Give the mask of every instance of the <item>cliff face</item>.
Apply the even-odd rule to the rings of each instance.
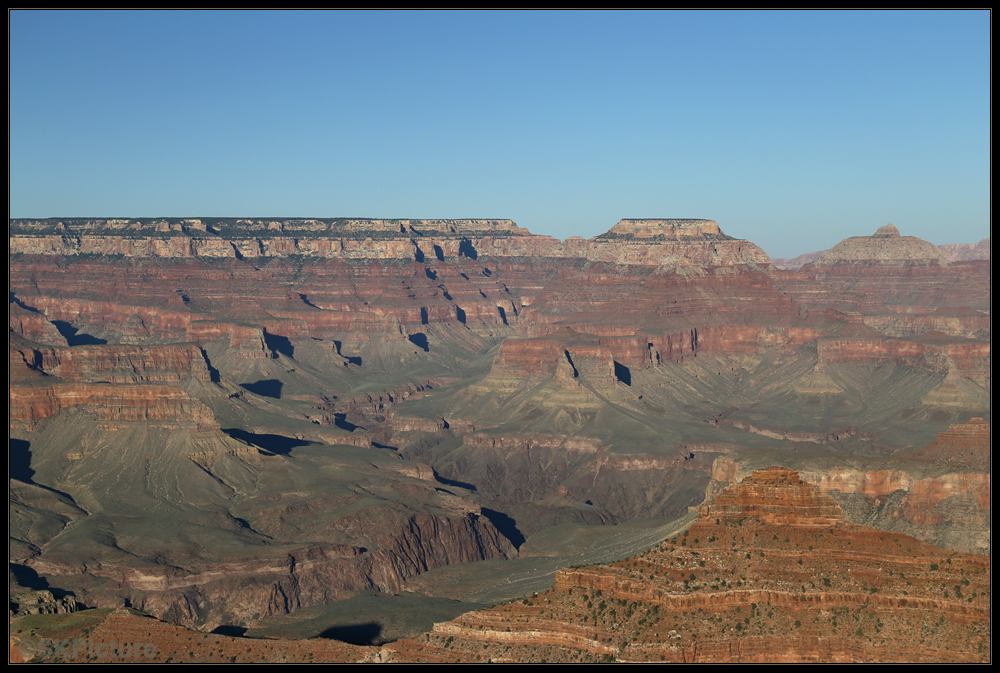
[[[521,339],[508,339],[503,342],[493,364],[491,375],[495,378],[521,380],[530,376],[552,376],[562,372],[570,379],[583,375],[592,379],[611,381],[615,380],[614,360],[611,349],[605,346],[597,339],[589,339],[585,336],[567,330],[547,338]]]
[[[128,257],[205,258],[245,259],[293,256],[353,259],[442,259],[446,257],[529,257],[582,258],[592,261],[648,265],[685,261],[695,264],[768,264],[769,258],[753,243],[724,236],[715,222],[704,220],[623,220],[609,232],[610,238],[572,239],[562,242],[547,236],[534,236],[507,220],[186,220],[16,220],[12,222],[11,254],[36,255],[120,255]]]
[[[45,386],[11,386],[10,391],[10,414],[12,420],[30,422],[54,416],[64,409],[75,406],[85,407],[101,420],[109,420],[135,422],[194,421],[203,425],[216,425],[213,414],[200,401],[193,399],[182,389],[169,386],[146,385],[84,384],[62,383]]]
[[[242,560],[225,560],[200,569],[113,566],[105,564],[82,568],[83,575],[113,581],[113,589],[90,590],[86,595],[89,607],[116,607],[124,595],[134,607],[158,618],[210,632],[220,625],[247,627],[268,616],[285,614],[301,608],[333,602],[351,591],[365,590],[396,594],[406,578],[446,565],[517,556],[514,547],[485,519],[474,513],[453,517],[425,514],[395,515],[389,511],[377,513],[384,528],[376,535],[382,545],[372,550],[346,545],[316,545],[290,550],[286,555]],[[56,575],[80,574],[81,569],[38,560],[30,564],[36,571]],[[355,525],[372,526],[372,518],[356,515],[338,522],[338,527],[348,530]]]
[[[202,350],[194,344],[152,345],[147,346],[103,345],[68,347],[41,347],[30,342],[12,340],[9,347],[13,378],[30,378],[34,375],[57,377],[65,382],[150,383],[175,383],[188,378],[207,382],[212,379]]]

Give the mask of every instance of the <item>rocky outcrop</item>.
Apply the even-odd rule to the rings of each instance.
[[[711,220],[697,219],[621,219],[605,236],[612,238],[616,237],[629,238],[680,240],[703,239],[710,239],[714,237],[724,237],[717,222]]]
[[[40,590],[29,592],[10,595],[10,618],[28,615],[51,614],[65,614],[78,611],[83,607],[76,600],[74,596],[68,595],[57,597],[49,590]]]
[[[893,456],[878,459],[829,454],[789,454],[781,460],[786,466],[799,471],[803,478],[836,499],[849,521],[889,531],[904,532],[942,547],[975,553],[986,553],[991,547],[991,520],[990,425],[978,417],[966,423],[953,425],[927,447],[902,451]],[[755,456],[753,452],[741,451],[720,456],[713,462],[712,481],[705,496],[708,503],[729,485],[733,485],[760,469],[761,463],[775,460],[773,455]]]
[[[964,469],[989,475],[991,468],[991,424],[975,416],[965,423],[951,425],[946,431],[939,433],[936,439],[926,447],[906,453],[909,458],[937,465],[944,465],[953,469]],[[983,504],[985,508],[989,508],[989,494],[987,490]]]
[[[554,588],[501,607],[467,613],[453,621],[437,625],[425,639],[406,640],[387,646],[399,661],[621,661],[670,662],[987,661],[990,657],[989,604],[990,600],[989,557],[950,553],[910,538],[835,521],[835,505],[791,470],[761,470],[719,496],[731,505],[725,512],[703,508],[698,523],[687,532],[643,554],[614,563],[559,571]],[[808,500],[805,508],[781,512],[782,526],[766,522],[774,495],[789,507]]]
[[[739,483],[729,487],[709,504],[699,506],[699,522],[710,522],[714,519],[716,523],[737,521],[749,518],[755,518],[766,524],[777,526],[832,526],[843,519],[843,510],[833,499],[816,486],[802,482],[797,472],[781,468],[771,468],[757,471]]]
[[[491,376],[501,379],[520,380],[530,376],[539,376],[543,377],[556,375],[562,365],[570,379],[580,376],[600,381],[613,382],[615,378],[614,360],[610,349],[606,347],[597,339],[592,339],[568,329],[545,338],[521,339],[508,339],[504,341],[494,361]]]

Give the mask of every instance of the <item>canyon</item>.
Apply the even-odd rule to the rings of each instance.
[[[557,572],[553,588],[502,605],[468,612],[453,620],[435,623],[431,632],[378,647],[350,645],[326,638],[295,640],[241,639],[195,633],[122,609],[88,611],[75,618],[22,618],[15,621],[11,650],[13,660],[55,660],[51,651],[37,654],[37,644],[84,635],[98,642],[142,642],[150,661],[231,662],[567,663],[572,662],[989,662],[991,657],[989,557],[952,552],[923,543],[911,537],[846,523],[835,500],[792,470],[774,467],[756,471],[699,507],[695,525],[643,553],[611,563],[565,568]],[[82,662],[95,660],[82,645],[68,660]]]
[[[509,220],[247,219],[229,218],[12,220],[10,226],[10,586],[67,596],[125,625],[138,609],[173,628],[222,633],[368,592],[390,595],[456,567],[528,563],[539,539],[649,519],[672,521],[708,506],[766,467],[794,469],[823,503],[812,518],[752,514],[738,497],[733,522],[720,512],[691,529],[756,557],[739,520],[800,542],[802,526],[838,531],[835,546],[869,547],[877,529],[919,564],[959,559],[968,579],[990,554],[990,261],[979,252],[948,252],[887,225],[870,236],[854,236],[795,269],[778,269],[760,248],[703,219],[623,219],[600,237],[559,239],[532,234]],[[808,626],[780,644],[760,629],[734,646],[729,616],[746,601],[711,607],[725,620],[718,637],[697,647],[623,644],[616,634],[627,622],[601,623],[599,639],[574,626],[537,649],[510,643],[525,662],[548,651],[627,660],[763,660],[769,653],[820,652],[815,660],[903,660],[911,645],[922,660],[942,661],[951,626],[915,645],[893,611],[906,602],[910,616],[948,613],[939,597],[867,605],[856,629],[885,631],[885,645],[809,626],[861,605],[854,585],[831,591],[829,614],[812,612],[774,587],[754,588],[780,617],[770,628],[787,635],[794,616]],[[413,646],[413,661],[453,655],[441,642],[480,631],[505,641],[495,616],[480,616]],[[560,570],[548,600],[569,611],[582,594],[614,592],[621,579],[588,580]],[[676,634],[690,627],[704,598],[696,592],[673,606],[683,612]],[[517,618],[546,624],[557,617],[531,597]],[[397,655],[361,648],[353,653],[376,660]],[[871,572],[865,587],[890,585]],[[776,557],[801,558],[778,544]],[[491,644],[480,656],[506,657]],[[719,548],[717,573],[728,578]]]

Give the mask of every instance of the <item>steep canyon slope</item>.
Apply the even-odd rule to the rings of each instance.
[[[757,452],[790,456],[821,453],[831,471],[847,461],[861,473],[900,450],[927,445],[950,426],[990,415],[989,262],[951,262],[892,228],[845,242],[845,249],[795,271],[777,270],[755,244],[728,236],[711,220],[623,220],[601,237],[562,240],[532,235],[509,220],[193,219],[13,220],[10,244],[11,581],[69,591],[90,606],[133,605],[159,617],[204,629],[251,626],[263,617],[331,601],[356,590],[396,591],[409,577],[450,564],[514,557],[522,540],[553,526],[678,517],[703,501],[727,458],[749,466]],[[957,505],[935,510],[935,521],[906,531],[965,551],[989,549],[981,521]],[[881,525],[875,501],[844,503],[847,516]],[[969,466],[969,503],[988,485],[988,466]],[[981,532],[953,535],[951,523]],[[915,450],[905,460],[928,460]]]

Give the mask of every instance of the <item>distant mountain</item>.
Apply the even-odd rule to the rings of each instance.
[[[939,248],[945,259],[950,262],[976,260],[990,260],[990,238],[986,237],[976,244],[948,244],[934,247]],[[820,257],[846,243],[846,241],[828,250],[806,253],[790,259],[780,258],[772,258],[771,262],[776,268],[784,270],[798,270],[803,266],[817,261]],[[876,237],[901,239],[894,225],[888,225],[879,230],[883,235],[876,233]],[[868,239],[874,237],[855,237],[847,241],[865,242],[863,239]],[[892,227],[891,233],[886,227]],[[895,232],[894,237],[889,234]]]
[[[784,270],[797,270],[806,264],[812,263],[827,251],[809,252],[790,259],[776,258],[772,258],[772,263],[776,268]]]
[[[982,239],[979,243],[973,244],[948,244],[939,246],[949,261],[990,260],[990,237]]]

